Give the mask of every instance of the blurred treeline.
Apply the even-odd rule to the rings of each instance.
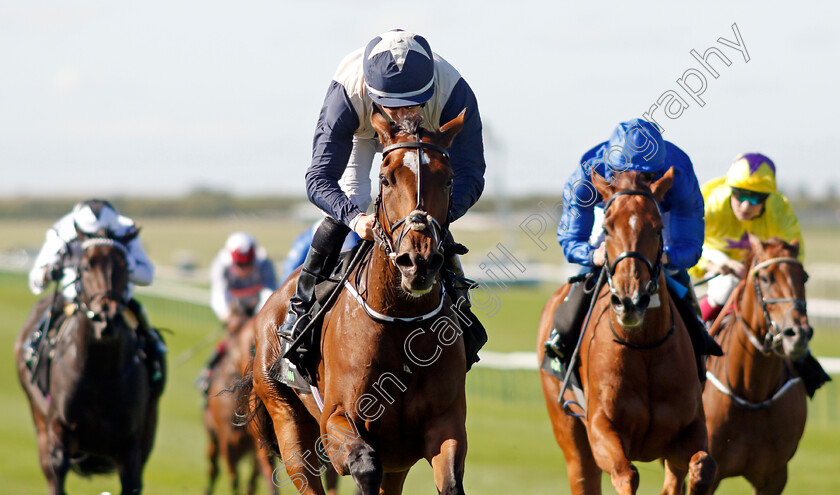
[[[238,215],[273,216],[294,215],[301,206],[308,207],[307,198],[300,196],[238,196],[212,189],[198,189],[182,196],[166,197],[116,196],[100,198],[110,200],[119,211],[133,217],[144,218],[184,217],[203,218],[220,218]],[[819,197],[801,188],[793,191],[783,191],[790,200],[802,225],[840,226],[840,197],[833,187]],[[17,197],[0,199],[0,219],[6,220],[25,219],[56,219],[68,212],[77,201],[91,198],[82,197],[43,198],[39,197]],[[528,213],[541,210],[558,209],[560,196],[539,195],[499,198],[486,193],[470,211],[477,213],[523,212]]]

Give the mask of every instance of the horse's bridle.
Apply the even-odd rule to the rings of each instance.
[[[415,141],[395,143],[384,148],[382,152],[384,162],[388,153],[397,149],[414,149],[418,158],[418,166],[415,172],[416,178],[416,205],[414,210],[406,216],[392,223],[389,218],[383,199],[382,183],[380,180],[379,193],[374,205],[375,213],[373,232],[376,242],[392,262],[397,258],[399,246],[409,230],[420,230],[429,229],[437,248],[441,248],[443,241],[443,226],[421,206],[422,186],[421,174],[422,166],[428,164],[423,150],[426,149],[441,153],[448,163],[449,154],[445,149],[432,143],[423,142],[418,134]],[[381,209],[389,229],[386,231],[380,222],[378,213]],[[396,229],[400,229],[396,243],[391,239]]]
[[[760,342],[753,330],[740,314],[738,316],[748,339],[758,351],[764,354],[775,353],[781,355],[777,350],[782,343],[783,331],[777,323],[771,316],[767,305],[785,303],[793,303],[789,312],[798,309],[804,313],[807,313],[807,305],[805,300],[796,298],[765,298],[758,275],[759,270],[777,264],[785,263],[803,266],[802,262],[794,257],[775,257],[757,263],[749,269],[752,276],[756,301],[762,311],[765,320],[769,325],[769,329],[764,338],[764,342]]]
[[[117,302],[120,309],[126,306],[127,302],[124,293],[120,293],[112,289],[97,292],[91,295],[86,293],[82,285],[81,290],[77,292],[76,303],[78,307],[85,315],[90,320],[96,322],[106,322],[101,314],[92,310],[91,307],[98,299],[109,298]],[[113,247],[122,252],[127,262],[128,259],[128,251],[125,245],[114,239],[106,237],[91,237],[81,243],[82,255],[89,249],[96,246],[108,246]],[[77,273],[80,281],[82,272],[81,265],[81,258],[77,267]]]
[[[658,234],[659,238],[659,242],[658,249],[655,261],[651,262],[648,258],[638,251],[625,251],[618,255],[611,264],[605,249],[605,261],[604,266],[607,272],[607,279],[611,292],[615,293],[612,278],[618,263],[625,259],[634,258],[643,262],[649,270],[650,278],[645,288],[649,295],[657,293],[659,288],[658,283],[662,268],[662,255],[664,248],[664,240],[661,230]],[[615,199],[619,196],[641,196],[649,199],[653,201],[659,212],[659,206],[657,201],[652,194],[646,191],[632,190],[623,190],[613,194],[606,203],[604,207],[605,214]]]

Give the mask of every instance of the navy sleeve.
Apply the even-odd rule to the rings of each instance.
[[[450,221],[454,221],[464,215],[470,207],[478,201],[484,189],[484,175],[486,166],[485,161],[482,134],[482,125],[476,97],[466,81],[462,78],[456,84],[441,113],[439,127],[458,116],[461,111],[466,108],[465,120],[463,128],[455,138],[449,149],[450,162],[454,175],[452,202],[450,206]]]
[[[601,199],[600,195],[591,184],[590,175],[586,172],[591,168],[580,164],[566,182],[563,192],[563,202],[564,208],[558,228],[558,240],[568,262],[588,266],[592,265],[592,252],[594,248],[589,242],[594,222],[594,207]]]
[[[327,92],[314,134],[312,160],[310,166],[306,173],[306,187],[309,200],[318,207],[346,225],[356,216],[364,212],[353,204],[339,186],[338,182],[346,168],[352,149],[352,138],[359,125],[359,118],[343,86],[332,80]]]
[[[676,154],[682,159],[674,166],[675,172],[674,182],[663,201],[663,209],[670,211],[670,222],[669,226],[670,244],[664,248],[669,257],[668,269],[687,269],[695,265],[700,258],[705,234],[704,209],[704,202],[695,173],[689,158],[680,150],[675,154],[670,146],[668,152],[670,157]]]
[[[262,266],[260,267],[263,286],[273,291],[277,289],[276,278],[274,267],[272,262],[269,258],[262,261]]]

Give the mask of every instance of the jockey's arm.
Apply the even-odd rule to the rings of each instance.
[[[32,293],[38,295],[42,293],[46,287],[47,283],[52,280],[51,274],[61,261],[62,252],[66,249],[66,245],[65,240],[61,239],[56,229],[54,228],[47,231],[45,242],[36,258],[32,268],[29,273],[29,287]]]
[[[211,274],[211,308],[221,321],[226,321],[230,314],[230,295],[228,289],[228,283],[224,273],[225,271],[225,265],[222,259],[221,252],[213,261],[210,272]]]
[[[596,199],[591,196],[597,193],[590,183],[590,178],[582,166],[578,166],[566,182],[563,191],[563,212],[558,226],[557,237],[568,262],[588,266],[594,266],[593,255],[596,249],[589,242],[594,223],[594,204],[601,200],[599,194]]]
[[[363,212],[353,204],[340,187],[339,182],[348,162],[353,146],[353,136],[359,125],[359,118],[343,86],[332,80],[323,104],[316,127],[313,143],[312,161],[305,175],[308,199],[319,208],[346,225]]]
[[[138,237],[130,241],[126,247],[128,251],[128,260],[129,278],[130,282],[136,285],[145,286],[150,285],[153,279],[154,273],[154,268],[147,256]]]
[[[442,125],[457,117],[462,110],[466,109],[464,126],[454,139],[449,149],[450,163],[454,176],[452,195],[452,204],[450,205],[449,220],[453,221],[464,215],[470,207],[478,201],[484,189],[484,175],[486,167],[484,153],[482,134],[482,125],[477,101],[473,91],[462,77],[456,84],[443,108],[438,126]]]
[[[686,167],[676,170],[675,179],[671,188],[666,194],[664,201],[670,204],[670,222],[668,226],[670,235],[670,243],[664,247],[668,257],[667,269],[678,270],[687,269],[695,265],[701,257],[705,231],[704,212],[704,201],[695,175],[689,161]]]

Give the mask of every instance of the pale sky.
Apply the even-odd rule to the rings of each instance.
[[[616,2],[604,7],[604,2],[466,1],[385,2],[301,1],[230,1],[60,2],[5,0],[0,7],[0,196],[59,194],[66,196],[176,194],[202,184],[240,194],[304,194],[304,172],[309,163],[314,126],[330,79],[341,57],[384,31],[399,27],[424,35],[433,49],[456,67],[476,92],[484,124],[495,139],[487,142],[487,193],[557,192],[584,151],[607,138],[617,122],[642,115],[666,90],[674,90],[690,105],[676,121],[658,114],[667,138],[689,153],[701,181],[723,174],[736,154],[758,150],[776,160],[780,182],[792,189],[806,182],[817,192],[840,180],[840,168],[833,157],[837,128],[840,49],[840,4],[802,0],[769,7],[769,2],[645,2]],[[728,67],[713,59],[720,78],[707,77],[702,108],[676,84],[685,70],[702,68],[689,52],[717,46],[733,63]],[[721,37],[735,41],[731,24],[736,22],[750,58],[715,41]]]

